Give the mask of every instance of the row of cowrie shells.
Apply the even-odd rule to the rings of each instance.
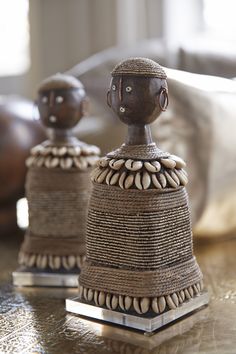
[[[33,166],[40,167],[54,168],[59,167],[63,169],[69,169],[73,167],[77,168],[81,170],[84,170],[90,166],[94,166],[97,162],[98,158],[97,156],[77,157],[67,157],[37,156],[30,156],[26,161],[26,166],[29,167]]]
[[[184,302],[200,294],[203,288],[202,282],[199,282],[185,289],[178,292],[173,293],[169,295],[151,298],[145,297],[141,298],[126,296],[119,295],[115,295],[101,291],[89,289],[81,286],[79,288],[79,297],[89,302],[95,301],[94,302],[96,306],[104,306],[111,310],[115,310],[119,307],[122,311],[127,311],[131,309],[131,307],[139,314],[144,314],[151,310],[158,314],[163,312],[167,309],[175,309],[179,306]]]
[[[175,169],[170,171],[156,174],[154,173],[150,173],[146,171],[142,172],[136,172],[136,174],[129,174],[126,170],[121,173],[119,171],[115,171],[108,166],[102,169],[99,167],[95,168],[91,175],[91,180],[100,184],[105,183],[109,185],[114,185],[119,184],[120,188],[125,189],[130,189],[134,184],[136,188],[140,190],[147,189],[151,186],[151,182],[157,189],[162,189],[169,185],[174,188],[176,188],[181,185],[185,186],[187,184],[188,180],[186,172],[183,169],[179,170]]]
[[[51,155],[55,156],[59,156],[59,157],[67,155],[73,156],[88,155],[98,155],[100,154],[100,150],[97,146],[91,145],[71,146],[60,146],[62,147],[54,146],[49,146],[37,145],[31,149],[31,154],[34,156],[39,156],[37,155],[46,156]]]
[[[184,161],[180,158],[174,155],[169,156],[171,157],[166,158],[162,158],[161,157],[160,162],[155,160],[147,161],[141,161],[129,159],[128,160],[120,159],[110,159],[107,157],[102,158],[99,162],[99,166],[104,167],[108,167],[108,165],[114,170],[119,170],[124,166],[125,166],[127,170],[135,172],[140,170],[143,166],[149,172],[154,173],[158,172],[161,170],[161,166],[162,164],[165,168],[172,169],[176,168],[179,169],[184,168],[186,165]]]
[[[52,270],[57,269],[64,268],[68,270],[75,268],[81,268],[85,260],[85,256],[76,256],[72,255],[68,256],[57,256],[38,254],[32,254],[20,253],[19,256],[18,261],[20,265],[23,265],[29,267],[35,267],[41,269],[51,268]]]

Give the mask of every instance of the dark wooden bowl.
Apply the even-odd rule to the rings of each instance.
[[[2,97],[0,103],[0,187],[0,235],[10,231],[16,227],[16,217],[15,206],[18,199],[24,196],[24,182],[26,173],[25,160],[29,153],[30,148],[44,139],[45,139],[45,132],[39,123],[33,119],[35,115],[37,115],[33,102],[24,99],[19,97]]]

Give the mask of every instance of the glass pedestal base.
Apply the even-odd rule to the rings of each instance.
[[[57,287],[78,287],[78,280],[79,276],[78,273],[69,272],[62,272],[56,271],[58,272],[48,271],[32,271],[23,268],[19,268],[14,272],[12,273],[13,281],[13,285],[18,286],[34,286]]]
[[[199,295],[185,302],[174,310],[169,310],[161,314],[155,315],[146,315],[142,316],[138,315],[133,315],[118,311],[109,310],[109,309],[88,304],[78,299],[78,297],[70,299],[66,299],[66,310],[72,313],[88,317],[92,319],[100,320],[114,324],[116,324],[143,331],[147,334],[150,334],[158,329],[159,329],[174,321],[195,311],[208,304],[209,300],[208,292],[204,291]]]

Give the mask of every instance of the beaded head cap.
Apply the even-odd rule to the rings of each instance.
[[[79,80],[72,76],[59,73],[58,74],[51,76],[44,80],[42,82],[38,88],[38,93],[45,91],[56,89],[83,89],[84,87],[82,83]]]
[[[135,58],[130,58],[120,62],[121,63],[117,64],[111,73],[112,76],[128,75],[137,76],[150,77],[154,77],[162,79],[166,79],[167,77],[166,73],[160,65],[154,61],[150,59],[146,58],[134,57]]]

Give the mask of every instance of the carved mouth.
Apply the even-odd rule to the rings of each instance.
[[[57,122],[57,117],[52,115],[50,117],[49,115],[49,120],[52,124],[53,123]]]

